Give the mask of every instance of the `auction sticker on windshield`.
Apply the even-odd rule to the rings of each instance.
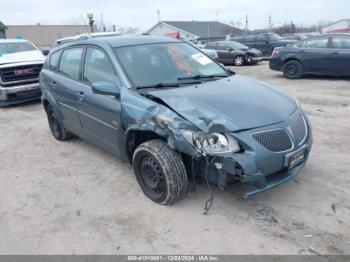
[[[190,56],[196,61],[202,65],[206,65],[210,63],[212,63],[212,61],[207,57],[203,54],[199,53],[197,53]]]

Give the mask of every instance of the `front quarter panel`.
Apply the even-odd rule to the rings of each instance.
[[[142,96],[137,91],[132,88],[128,89],[123,89],[121,95],[121,123],[125,134],[119,143],[127,145],[126,139],[131,131],[150,131],[167,141],[168,145],[172,148],[180,152],[190,155],[196,155],[198,154],[193,147],[182,135],[181,129],[185,129],[198,130],[192,124],[165,106]],[[128,152],[125,146],[122,154],[124,159],[128,158]]]

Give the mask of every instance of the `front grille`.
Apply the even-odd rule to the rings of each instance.
[[[42,68],[42,67],[41,63],[37,65],[29,65],[12,67],[2,68],[0,70],[0,77],[2,82],[4,83],[16,81],[25,81],[35,79],[37,79]]]
[[[304,117],[300,114],[298,114],[293,118],[291,119],[290,123],[290,127],[295,140],[297,144],[299,144],[304,141],[305,138],[307,134],[307,131]]]
[[[276,129],[272,130],[269,130],[256,133],[252,135],[253,138],[262,145],[268,149],[273,152],[279,152],[286,151],[292,148],[293,146],[292,142],[289,135],[287,133],[284,129]]]

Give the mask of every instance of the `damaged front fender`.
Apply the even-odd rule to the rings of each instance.
[[[135,132],[150,132],[156,136],[166,141],[171,148],[187,155],[198,156],[198,153],[195,149],[183,136],[181,129],[198,130],[190,123],[182,118],[170,109],[165,106],[142,96],[134,90],[130,90],[129,92],[123,92],[121,95],[121,114],[122,126],[124,130],[125,141],[127,145],[131,134],[135,134]],[[130,147],[125,149],[125,154],[130,154]],[[137,142],[133,147],[138,146]]]

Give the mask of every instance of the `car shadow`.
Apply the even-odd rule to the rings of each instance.
[[[336,76],[325,76],[307,75],[300,77],[302,78],[296,79],[289,79],[283,76],[283,74],[277,74],[275,75],[277,78],[289,80],[291,81],[304,80],[316,80],[333,81],[350,81],[350,77]]]

